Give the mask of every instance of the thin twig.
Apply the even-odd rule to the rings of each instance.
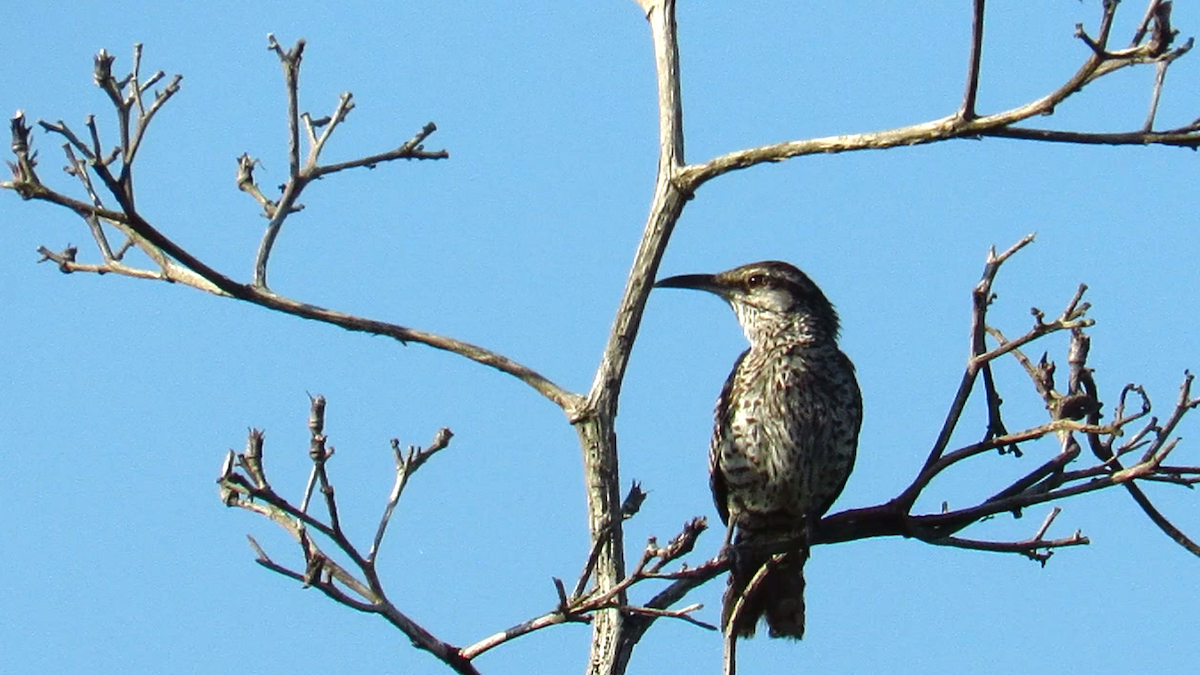
[[[299,175],[300,167],[299,119],[298,88],[299,72],[306,43],[303,38],[297,40],[292,49],[285,51],[277,41],[274,34],[268,33],[268,48],[274,51],[278,57],[284,73],[285,85],[285,92],[287,103],[289,177],[293,179]]]
[[[724,674],[729,675],[736,675],[736,650],[737,634],[734,629],[744,611],[747,600],[757,594],[770,572],[779,567],[784,559],[793,553],[780,553],[771,557],[758,569],[736,601],[725,624],[722,628],[724,637]]]
[[[661,618],[672,618],[679,619],[705,629],[713,631],[720,631],[717,626],[694,618],[690,613],[703,608],[702,604],[697,603],[675,610],[668,610],[632,605],[619,606],[618,609],[627,614],[637,614]]]
[[[409,478],[429,457],[448,446],[453,434],[448,428],[440,428],[429,446],[419,452],[410,446],[407,456],[400,450],[399,439],[392,439],[391,443],[396,469],[396,478],[366,560],[373,564],[376,558],[389,523]]]
[[[1162,0],[1150,0],[1146,11],[1129,45],[1130,49],[1139,46],[1146,35],[1150,25],[1156,14]]]
[[[965,407],[980,367],[987,360],[978,358],[987,350],[984,337],[986,324],[986,313],[992,299],[992,287],[995,277],[1003,263],[1018,251],[1034,241],[1033,233],[1027,235],[1001,254],[997,255],[994,248],[990,249],[981,279],[972,292],[973,309],[970,333],[970,356],[968,364],[939,434],[926,460],[922,473],[930,468],[941,456],[947,446]]]
[[[979,80],[982,55],[985,11],[985,0],[973,0],[971,48],[966,83],[966,91],[958,114],[959,120],[968,121],[976,118],[976,102]]]
[[[1044,565],[1050,558],[1055,548],[1090,544],[1090,540],[1078,531],[1068,537],[1048,540],[1043,537],[1061,511],[1060,507],[1054,507],[1045,519],[1036,533],[1026,540],[1014,542],[1001,542],[966,539],[952,536],[929,541],[936,545],[995,552],[1005,552],[1018,553]]]
[[[1142,130],[1147,133],[1151,132],[1153,127],[1158,108],[1160,98],[1169,62],[1165,61],[1159,61],[1156,65],[1156,73],[1155,82],[1151,97],[1148,113]]]

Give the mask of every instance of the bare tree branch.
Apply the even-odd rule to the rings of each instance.
[[[993,552],[1007,552],[1018,553],[1040,563],[1044,566],[1051,556],[1054,548],[1090,544],[1089,539],[1078,530],[1069,537],[1045,540],[1044,535],[1062,509],[1055,506],[1047,516],[1039,530],[1031,538],[1017,542],[1000,542],[973,540],[950,536],[930,543],[947,546]]]
[[[585,398],[567,391],[531,368],[489,350],[460,340],[381,321],[368,319],[305,303],[274,293],[261,284],[241,284],[210,267],[144,220],[134,207],[129,187],[132,175],[126,166],[119,179],[110,173],[106,160],[101,159],[100,141],[92,121],[94,148],[88,148],[63,124],[40,123],[43,127],[66,137],[70,145],[86,155],[91,168],[119,204],[120,211],[77,200],[46,187],[35,173],[36,155],[30,148],[30,129],[20,111],[11,122],[16,163],[10,163],[15,179],[0,186],[15,190],[22,198],[46,201],[71,210],[90,223],[97,220],[117,227],[160,266],[161,272],[151,272],[108,260],[100,264],[83,264],[66,255],[47,256],[44,246],[43,257],[55,260],[63,272],[115,273],[138,278],[152,278],[181,283],[218,295],[230,297],[298,317],[336,325],[352,331],[387,336],[404,343],[415,342],[454,353],[518,378],[563,409],[569,417],[574,417]],[[435,130],[431,123],[394,151],[328,166],[306,165],[278,202],[269,201],[253,183],[254,160],[245,155],[239,159],[238,187],[251,194],[278,223],[295,208],[294,201],[306,184],[318,176],[358,166],[371,166],[379,162],[408,157],[421,158],[445,153],[427,153],[419,142]],[[97,58],[106,91],[116,91],[117,81],[111,76],[111,58],[104,52]],[[137,120],[138,133],[144,133],[149,116]],[[127,150],[123,154],[131,164],[134,156]],[[161,96],[164,103],[170,93]],[[313,174],[302,174],[310,168]]]
[[[1074,36],[1090,48],[1090,55],[1075,74],[1057,89],[1041,98],[1003,112],[979,116],[974,111],[974,95],[978,87],[978,62],[982,49],[982,20],[973,24],[972,51],[968,73],[967,93],[959,110],[948,116],[919,124],[883,131],[785,142],[732,152],[699,164],[688,165],[677,172],[676,183],[681,191],[690,194],[705,182],[725,173],[766,163],[774,163],[801,156],[927,144],[956,138],[1001,137],[1034,140],[1117,145],[1131,144],[1142,145],[1156,144],[1194,148],[1200,147],[1200,133],[1185,126],[1173,132],[1155,133],[1145,129],[1115,134],[1092,134],[1080,132],[1061,132],[1015,127],[1017,123],[1053,113],[1057,106],[1095,80],[1125,67],[1176,59],[1191,49],[1191,40],[1173,52],[1167,51],[1173,33],[1169,26],[1169,9],[1160,21],[1159,39],[1140,44],[1136,37],[1133,47],[1109,52],[1107,46],[1117,2],[1105,2],[1097,38],[1093,38],[1079,25]],[[973,15],[978,17],[983,9],[983,2],[975,2]],[[1154,1],[1152,7],[1167,4]]]
[[[410,476],[434,454],[448,446],[453,434],[448,428],[441,428],[432,441],[424,450],[409,445],[407,455],[401,453],[399,439],[392,439],[391,443],[396,465],[396,479],[383,515],[380,520],[374,540],[366,559],[371,562],[375,560],[387,528],[397,504]]]
[[[239,159],[239,187],[253,196],[263,205],[269,221],[256,256],[253,287],[265,290],[269,257],[286,217],[304,208],[296,202],[308,183],[326,175],[347,169],[362,167],[374,168],[377,164],[400,159],[447,159],[450,155],[444,150],[432,152],[426,151],[421,143],[437,129],[431,121],[408,141],[394,150],[340,163],[322,166],[319,162],[321,153],[333,133],[354,107],[352,93],[342,93],[333,114],[317,125],[307,113],[299,114],[298,95],[300,66],[306,42],[301,38],[291,50],[284,50],[271,33],[268,39],[269,46],[279,57],[284,72],[288,106],[289,153],[289,176],[278,202],[273,202],[262,197],[256,186],[252,190],[245,183],[253,184],[251,173],[254,163]],[[302,165],[300,158],[300,139],[299,126],[302,120],[305,126],[310,148]],[[316,125],[323,129],[319,136],[315,133]]]
[[[706,629],[716,630],[711,624],[697,619],[691,614],[703,607],[697,604],[674,610],[666,609],[672,603],[652,602],[645,605],[630,605],[622,600],[627,590],[637,584],[654,579],[675,578],[670,574],[661,574],[661,569],[692,551],[699,536],[708,527],[704,518],[695,518],[685,524],[682,530],[665,546],[660,547],[653,536],[649,539],[638,563],[630,574],[611,587],[605,587],[598,583],[587,593],[568,596],[560,579],[553,579],[558,600],[554,611],[517,624],[503,631],[490,635],[463,649],[462,654],[469,659],[523,635],[555,625],[570,622],[589,622],[593,624],[608,611],[614,611],[632,626],[642,626],[638,638],[654,620],[664,617],[680,619]],[[676,574],[687,574],[683,571]]]
[[[959,120],[970,121],[977,117],[976,104],[982,55],[985,11],[985,0],[973,0],[972,25],[971,46],[964,98],[958,114]]]
[[[387,598],[375,567],[378,548],[405,481],[431,456],[446,447],[453,434],[447,429],[441,429],[426,449],[413,449],[397,470],[400,477],[390,496],[369,553],[365,557],[345,535],[338,521],[335,495],[325,465],[333,453],[325,447],[325,398],[317,396],[311,400],[309,426],[312,439],[309,452],[325,500],[328,523],[310,515],[303,506],[294,506],[269,485],[263,460],[263,437],[261,432],[251,429],[246,452],[235,456],[231,450],[223,463],[218,482],[223,503],[258,513],[277,523],[299,543],[305,559],[305,571],[299,572],[273,561],[252,537],[250,543],[263,567],[317,589],[335,601],[358,611],[379,615],[405,634],[417,648],[427,651],[459,673],[474,675],[478,672],[461,649],[439,639],[401,611]],[[330,539],[360,572],[361,579],[324,553],[310,534],[311,529]]]
[[[587,398],[585,412],[574,419],[583,453],[591,541],[608,540],[601,550],[595,570],[597,588],[603,593],[618,588],[624,574],[622,527],[609,525],[620,519],[620,489],[615,422],[621,385],[649,294],[665,248],[689,195],[677,189],[674,179],[684,160],[682,113],[674,0],[642,1],[650,27],[657,75],[660,143],[658,169],[650,211],[602,357]],[[588,670],[592,675],[624,672],[633,646],[622,638],[622,615],[616,608],[600,612],[593,624],[593,639]],[[627,604],[620,594],[615,598],[618,605]]]

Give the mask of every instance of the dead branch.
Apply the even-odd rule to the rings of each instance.
[[[574,417],[584,398],[567,391],[533,369],[487,349],[449,337],[332,310],[278,295],[266,287],[266,263],[286,217],[300,209],[296,201],[311,180],[351,168],[368,167],[399,159],[442,159],[449,156],[445,151],[426,151],[422,143],[436,128],[431,122],[394,150],[334,164],[319,164],[320,154],[337,124],[343,121],[351,108],[349,94],[345,94],[306,158],[283,187],[281,197],[272,201],[256,184],[252,174],[258,161],[245,154],[238,159],[237,186],[258,201],[269,220],[256,260],[254,282],[241,284],[206,264],[144,219],[134,206],[133,167],[139,145],[155,113],[179,90],[179,76],[145,109],[140,99],[149,83],[139,83],[137,72],[142,46],[135,46],[134,71],[118,81],[112,74],[113,57],[102,50],[96,58],[96,84],[109,95],[118,113],[118,130],[123,143],[106,157],[93,116],[87,121],[92,143],[85,143],[64,123],[38,122],[46,130],[66,138],[67,172],[80,178],[91,199],[85,203],[45,186],[36,172],[37,154],[32,148],[31,128],[26,124],[24,113],[19,110],[11,120],[12,148],[17,160],[9,163],[14,180],[0,184],[25,199],[45,201],[69,209],[86,220],[104,260],[97,264],[82,263],[64,254],[47,255],[48,247],[41,251],[44,259],[54,260],[63,272],[109,273],[181,283],[217,295],[237,299],[297,317],[336,325],[348,330],[391,337],[403,343],[415,342],[459,355],[517,377]],[[304,49],[302,40],[288,53],[276,48],[285,66],[290,102],[295,97],[300,55]],[[135,246],[154,261],[157,270],[138,269],[120,261],[128,247]],[[72,152],[79,152],[118,208],[106,208],[84,167]],[[128,238],[119,255],[112,253],[101,224],[116,228]],[[120,158],[121,172],[113,174],[112,165]],[[292,158],[299,152],[297,139]]]
[[[459,673],[474,674],[478,672],[459,648],[437,638],[415,621],[400,611],[387,597],[376,568],[376,557],[387,526],[409,477],[433,455],[447,446],[453,434],[447,428],[439,430],[430,444],[423,449],[411,447],[406,457],[399,456],[398,441],[392,442],[397,455],[397,482],[390,495],[369,552],[365,556],[345,535],[338,520],[336,496],[327,471],[327,462],[334,455],[324,436],[326,400],[317,395],[311,399],[309,425],[311,438],[309,455],[317,479],[309,481],[300,504],[294,505],[269,484],[263,457],[264,438],[260,431],[251,430],[245,452],[238,454],[230,451],[224,460],[218,480],[221,500],[226,506],[242,508],[262,515],[279,525],[299,543],[305,562],[304,570],[300,571],[274,561],[252,537],[248,540],[256,553],[256,561],[263,567],[318,590],[338,603],[361,612],[379,615],[405,634],[417,648],[427,651]],[[357,575],[326,554],[313,537],[314,532],[327,538],[358,570]],[[309,513],[307,507],[314,483],[318,484],[324,499],[327,521]]]
[[[1089,544],[1090,540],[1079,531],[1068,537],[1055,539],[1045,539],[1044,535],[1062,509],[1056,506],[1050,512],[1037,532],[1030,539],[1014,542],[1001,542],[974,540],[951,536],[929,542],[938,545],[993,552],[1009,552],[1021,554],[1043,565],[1047,562],[1053,553],[1054,548]]]
[[[982,47],[984,1],[976,0],[974,4],[971,49],[968,61],[966,94],[958,110],[942,118],[890,130],[784,142],[731,152],[704,162],[683,167],[676,176],[676,184],[681,191],[690,194],[707,181],[728,172],[804,156],[927,144],[951,139],[995,137],[1042,141],[1113,145],[1162,145],[1195,149],[1200,146],[1200,129],[1195,122],[1169,130],[1156,132],[1151,130],[1161,87],[1157,82],[1151,96],[1152,108],[1147,120],[1135,130],[1117,133],[1096,133],[1080,131],[1039,129],[1015,126],[1034,118],[1052,115],[1056,108],[1091,83],[1118,70],[1145,64],[1155,64],[1165,78],[1166,67],[1190,50],[1193,44],[1191,38],[1177,49],[1169,49],[1177,32],[1170,25],[1170,2],[1151,0],[1147,14],[1128,48],[1112,51],[1108,45],[1118,1],[1104,1],[1098,32],[1094,38],[1079,24],[1073,35],[1088,48],[1088,56],[1073,76],[1055,90],[1038,99],[1002,112],[978,115],[975,110]],[[1143,40],[1150,25],[1151,40]],[[663,3],[642,2],[643,6]]]
[[[307,113],[300,114],[298,105],[300,67],[306,42],[301,38],[291,50],[284,50],[273,34],[268,34],[268,46],[278,55],[283,69],[288,109],[289,149],[289,178],[282,188],[282,193],[277,201],[267,200],[253,182],[252,172],[255,162],[244,155],[239,161],[238,184],[240,189],[249,193],[262,205],[269,221],[256,256],[253,287],[265,290],[269,257],[286,218],[304,207],[296,202],[305,188],[311,181],[342,170],[361,167],[373,168],[382,163],[401,159],[433,160],[450,158],[447,150],[426,151],[421,143],[437,129],[431,121],[409,140],[393,150],[358,159],[327,165],[319,165],[321,153],[334,132],[354,107],[352,93],[342,93],[332,115],[317,122]],[[309,150],[302,165],[299,128],[301,122],[305,125]],[[316,131],[319,126],[321,130],[319,136]]]
[[[630,621],[642,620],[646,625],[658,618],[675,618],[709,630],[718,630],[713,625],[695,618],[693,614],[704,606],[697,604],[669,611],[667,604],[650,602],[644,605],[631,605],[623,601],[626,591],[635,585],[651,579],[675,578],[671,575],[660,573],[663,567],[679,559],[692,551],[699,536],[707,527],[706,520],[701,516],[686,523],[680,532],[661,548],[653,536],[648,540],[640,560],[631,573],[611,588],[597,584],[587,593],[575,593],[568,597],[563,582],[558,578],[553,579],[557,595],[557,604],[555,610],[515,625],[503,631],[490,635],[463,649],[462,654],[469,659],[526,634],[554,625],[570,622],[594,623],[600,612],[612,609]],[[686,574],[686,566],[678,573]]]

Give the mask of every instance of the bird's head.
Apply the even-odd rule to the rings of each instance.
[[[765,261],[745,265],[717,274],[693,274],[668,277],[654,284],[659,288],[683,288],[707,291],[717,295],[729,303],[735,312],[748,340],[753,344],[777,336],[782,331],[795,331],[798,338],[812,340],[836,340],[839,327],[839,320],[835,309],[820,289],[806,274],[786,262]]]

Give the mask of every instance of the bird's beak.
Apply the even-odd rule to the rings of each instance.
[[[674,276],[659,280],[654,284],[654,288],[680,288],[707,291],[719,295],[724,296],[727,290],[726,285],[720,282],[716,275],[706,274],[690,274]]]

